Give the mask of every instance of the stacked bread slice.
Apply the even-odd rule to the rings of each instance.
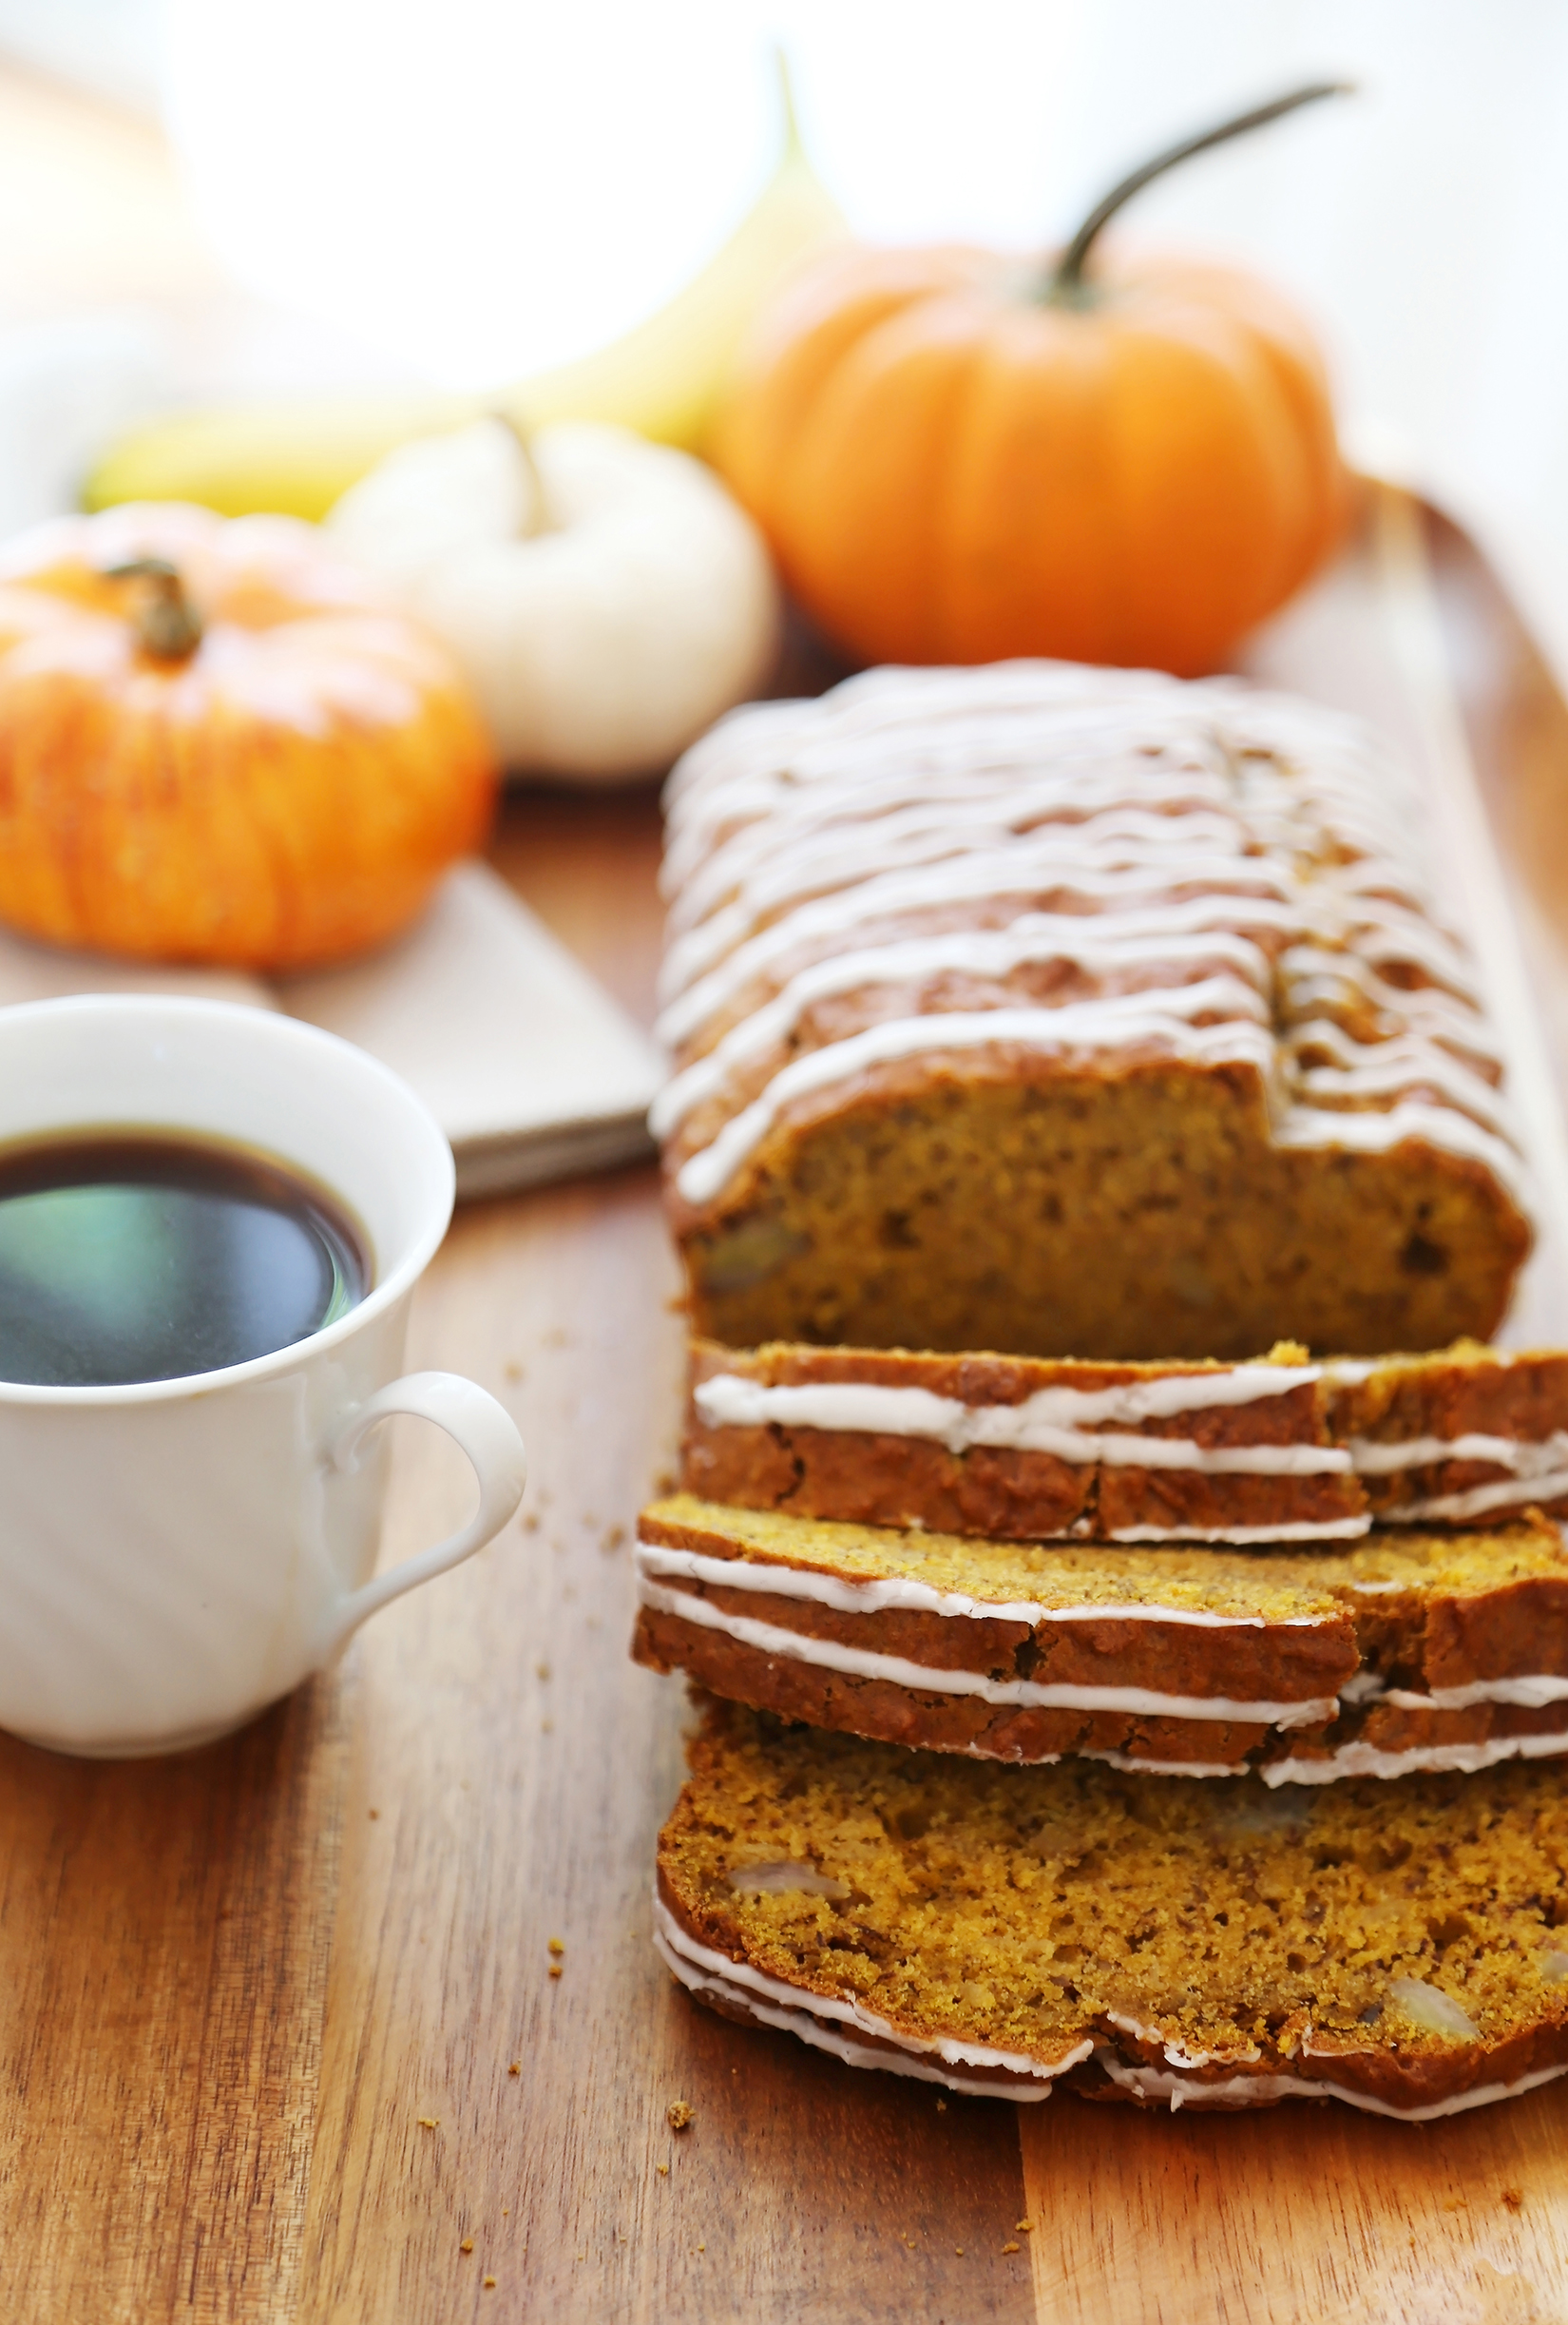
[[[1172,2106],[1260,2104],[1301,2092],[1413,2116],[1479,2104],[1568,2068],[1568,1356],[1486,1348],[1530,1237],[1500,1066],[1463,950],[1433,914],[1398,777],[1361,734],[1304,704],[1138,675],[1023,663],[972,672],[874,672],[824,700],[739,713],[690,756],[672,782],[670,1016],[678,1070],[659,1116],[697,1326],[681,1489],[641,1520],[638,1658],[693,1679],[709,1703],[688,1786],[660,1841],[657,1941],[698,1998],[868,2066],[1036,2099],[1055,2085]]]

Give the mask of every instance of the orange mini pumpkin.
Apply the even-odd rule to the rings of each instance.
[[[315,528],[281,516],[224,520],[192,506],[130,506],[43,525],[0,551],[0,920],[35,938],[135,957],[285,970],[329,962],[387,940],[416,915],[444,869],[483,838],[492,808],[496,775],[483,730],[449,655],[324,546]]]
[[[1307,329],[1278,295],[1247,275],[1215,267],[1115,256],[1083,271],[1102,225],[1131,194],[1175,162],[1332,90],[1319,86],[1275,102],[1159,156],[1105,198],[1052,271],[974,249],[835,251],[789,288],[763,318],[745,355],[714,447],[717,463],[764,530],[800,604],[831,639],[866,661],[976,663],[1023,654],[1165,668],[1186,676],[1213,668],[1241,633],[1283,603],[1323,560],[1340,530],[1346,494],[1324,370]]]

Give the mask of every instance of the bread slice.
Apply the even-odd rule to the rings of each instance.
[[[852,1739],[717,1705],[690,1750],[690,1778],[660,1838],[655,1937],[667,1967],[697,1998],[730,2017],[785,2030],[842,2059],[967,2091],[1039,2101],[1060,2083],[1089,2097],[1167,2107],[1233,2108],[1306,2096],[1421,2121],[1524,2092],[1568,2069],[1568,1797],[1556,1772],[1518,1765],[1476,1776],[1267,1793],[1242,1782],[1197,1785],[1126,1776],[1086,1761],[1019,1770]]]
[[[744,1352],[694,1342],[682,1483],[705,1499],[791,1514],[1008,1538],[1254,1543],[1352,1539],[1373,1524],[1478,1523],[1533,1507],[1568,1513],[1568,1353],[1506,1354],[1464,1341],[1441,1355],[1308,1362],[1305,1348],[1282,1343],[1265,1359],[1247,1364],[1072,1362],[985,1354],[947,1355],[774,1343]]]
[[[1379,1524],[1475,1524],[1527,1505],[1568,1516],[1568,1355],[1558,1351],[1504,1352],[1464,1340],[1439,1354],[1381,1358],[1366,1364],[1341,1359],[1323,1367],[1329,1440],[1347,1448],[1370,1512]]]
[[[1225,682],[1021,663],[965,671],[872,671],[815,702],[755,706],[724,721],[682,761],[670,784],[664,1033],[679,1068],[654,1113],[698,1330],[736,1347],[774,1339],[1100,1357],[1245,1356],[1283,1336],[1360,1355],[1491,1332],[1529,1243],[1517,1141],[1499,1089],[1501,1068],[1463,948],[1438,924],[1420,858],[1423,803],[1367,736],[1334,713]]]
[[[710,1692],[828,1728],[933,1750],[1033,1763],[1082,1753],[1128,1767],[1216,1777],[1255,1768],[1271,1785],[1463,1768],[1568,1752],[1568,1557],[1559,1529],[1535,1517],[1482,1534],[1381,1532],[1348,1549],[1269,1552],[1097,1545],[1029,1545],[794,1518],[674,1497],[644,1511],[639,1528],[640,1611],[632,1652],[655,1669],[681,1669]]]

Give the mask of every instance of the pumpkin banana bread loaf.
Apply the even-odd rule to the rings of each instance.
[[[897,1743],[1020,1762],[1084,1753],[1130,1768],[1213,1778],[1255,1769],[1270,1785],[1483,1766],[1568,1752],[1568,1558],[1558,1528],[1534,1516],[1483,1534],[1380,1532],[1350,1547],[1254,1553],[1209,1548],[1004,1543],[736,1510],[679,1495],[645,1510],[638,1528],[640,1609],[633,1656],[660,1670],[682,1669],[708,1692],[815,1724]]]
[[[1181,1785],[1080,1761],[1019,1770],[852,1739],[722,1705],[690,1747],[691,1777],[660,1839],[655,1938],[665,1963],[694,1996],[731,2018],[786,2030],[841,2059],[975,2093],[1043,2100],[1059,2082],[1090,2097],[1161,2106],[1239,2107],[1302,2095],[1421,2121],[1527,2091],[1568,2069],[1568,1797],[1556,1771],[1517,1765],[1476,1776],[1267,1792],[1238,1782]]]
[[[1089,1537],[1115,1542],[1190,1540],[1241,1544],[1354,1538],[1378,1524],[1475,1523],[1534,1507],[1568,1513],[1568,1354],[1508,1355],[1467,1342],[1436,1355],[1308,1362],[1304,1349],[1285,1343],[1253,1364],[1127,1364],[772,1344],[747,1352],[695,1342],[681,1482],[703,1499],[804,1516],[1013,1538]]]
[[[816,701],[753,706],[721,722],[671,777],[666,876],[671,920],[661,1029],[679,1066],[655,1112],[697,1330],[736,1347],[774,1339],[1100,1357],[1245,1357],[1285,1336],[1353,1355],[1437,1347],[1496,1326],[1530,1239],[1497,1052],[1463,947],[1437,923],[1417,854],[1421,802],[1362,730],[1331,713],[1227,681],[1189,684],[1150,674],[1019,662],[972,670],[874,670]]]

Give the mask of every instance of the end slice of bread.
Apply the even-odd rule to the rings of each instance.
[[[660,1839],[656,1935],[664,1961],[694,1996],[729,2016],[787,2031],[856,2066],[880,2067],[969,2091],[1042,2100],[1060,2083],[1089,2097],[1167,2107],[1241,2107],[1301,2095],[1421,2121],[1514,2095],[1568,2070],[1568,1797],[1554,1773],[1519,1765],[1480,1775],[1265,1793],[1244,1782],[1197,1785],[1124,1775],[1088,1762],[1019,1770],[870,1743],[715,1704],[690,1751],[691,1777]]]

